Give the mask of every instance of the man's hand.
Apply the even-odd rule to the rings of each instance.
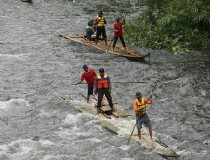
[[[152,91],[150,94],[150,99],[152,99],[153,93]]]

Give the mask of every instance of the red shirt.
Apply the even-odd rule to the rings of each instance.
[[[88,69],[88,72],[84,72],[81,77],[82,82],[84,79],[85,79],[89,87],[93,87],[94,85],[95,78],[96,74],[94,70],[92,69]]]
[[[122,27],[122,25],[126,24],[123,22],[125,21],[120,21],[119,23],[115,22],[114,25],[114,36],[117,37],[123,36]],[[117,30],[117,31],[116,32],[116,30]]]

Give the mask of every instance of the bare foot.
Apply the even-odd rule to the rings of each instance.
[[[155,149],[155,144],[153,140],[154,139],[150,139],[150,149]]]

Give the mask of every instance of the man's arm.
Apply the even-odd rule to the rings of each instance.
[[[133,110],[137,113],[139,109],[138,106],[137,102],[135,100]]]
[[[104,16],[104,24],[107,24],[107,22]]]
[[[99,24],[98,23],[98,19],[96,18],[93,23],[95,25]]]
[[[82,80],[80,80],[76,82],[75,85],[80,84],[84,81]]]
[[[98,79],[96,79],[94,83],[94,93],[96,94],[98,91],[97,87],[98,83]]]
[[[114,31],[117,32],[118,32],[119,27],[118,27],[117,23],[114,23]]]
[[[153,92],[151,92],[150,95],[149,99],[146,99],[145,97],[145,103],[148,104],[153,104],[152,98]]]
[[[107,78],[109,83],[109,92],[111,92],[111,83],[109,75]]]
[[[80,84],[83,82],[84,78],[85,78],[83,74],[82,75],[79,81],[76,82],[75,85]]]
[[[97,77],[97,76],[94,70],[93,69],[93,74],[96,79]]]

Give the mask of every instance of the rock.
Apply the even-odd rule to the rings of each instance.
[[[35,141],[39,141],[40,139],[40,137],[38,136],[34,136],[31,140]]]
[[[32,3],[32,0],[20,0],[23,2]]]

